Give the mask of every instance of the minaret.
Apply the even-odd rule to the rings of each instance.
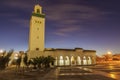
[[[44,51],[44,47],[45,35],[45,16],[42,12],[42,7],[41,6],[37,4],[36,6],[35,4],[34,10],[31,17],[30,21],[30,25],[29,38],[29,51]]]

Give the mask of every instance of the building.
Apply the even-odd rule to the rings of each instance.
[[[34,58],[40,56],[49,56],[49,55],[55,58],[56,59],[55,64],[57,66],[72,65],[91,65],[96,64],[96,51],[94,50],[85,50],[81,48],[69,49],[62,49],[46,48],[44,47],[45,41],[45,14],[42,13],[42,7],[39,5],[35,5],[34,10],[31,17],[30,21],[30,25],[29,40],[29,44],[28,55],[29,59]]]

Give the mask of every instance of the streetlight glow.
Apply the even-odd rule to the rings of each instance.
[[[108,54],[112,54],[109,50]]]
[[[0,50],[0,53],[3,53],[3,50]]]

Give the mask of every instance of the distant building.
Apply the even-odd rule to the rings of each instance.
[[[35,5],[34,10],[31,17],[30,21],[30,25],[29,40],[29,44],[28,55],[29,59],[41,56],[49,56],[49,55],[55,58],[56,59],[55,61],[55,65],[57,66],[72,65],[91,65],[96,64],[96,51],[94,50],[85,50],[81,48],[69,49],[60,49],[48,48],[44,48],[45,40],[45,14],[42,13],[42,7],[39,5]]]
[[[120,54],[114,54],[112,57],[113,60],[120,61]]]

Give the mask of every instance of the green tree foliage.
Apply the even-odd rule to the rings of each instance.
[[[43,57],[45,56],[39,56],[41,57],[32,58],[30,61],[29,59],[29,63],[33,65],[35,69],[38,68],[40,68],[44,66],[45,68],[49,68],[51,63],[51,65],[55,65],[54,64],[55,59],[51,56]]]
[[[36,66],[38,63],[38,59],[37,58],[33,58],[29,61],[31,65],[32,64],[34,67],[34,69],[38,68]]]
[[[39,56],[41,57],[36,57],[37,61],[37,67],[40,68],[42,67],[43,63],[45,57],[43,56]]]
[[[26,66],[29,66],[27,53],[26,52],[23,60],[23,61]]]
[[[23,60],[25,65],[28,67],[30,64],[34,66],[33,68],[35,68],[33,69],[39,68],[39,69],[44,67],[47,68],[51,66],[49,65],[54,65],[54,63],[55,59],[51,56],[46,56],[48,57],[41,56],[33,58],[31,58],[28,62],[28,57],[26,52]]]
[[[50,67],[50,64],[54,65],[54,63],[55,59],[51,56],[47,56],[49,57],[45,57],[43,61],[46,68]]]
[[[21,56],[20,55],[16,61],[16,64],[19,68],[20,66],[21,60]]]
[[[8,63],[10,60],[10,58],[12,54],[14,51],[15,50],[10,50],[7,54],[5,50],[2,54],[1,52],[2,55],[0,57],[0,68],[1,70],[5,69],[8,65]]]

